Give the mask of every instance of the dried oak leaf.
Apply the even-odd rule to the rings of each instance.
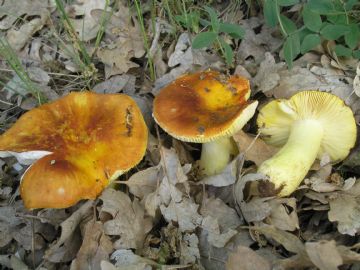
[[[81,16],[81,19],[71,19],[72,24],[75,30],[83,41],[88,41],[96,37],[98,30],[99,32],[100,25],[96,19],[91,15],[92,10],[99,9],[104,9],[106,5],[104,0],[76,0],[71,6],[67,7],[68,12],[72,17]]]
[[[9,0],[4,0],[0,5],[0,29],[5,30],[9,29],[19,18],[28,17],[39,16],[42,18],[48,14],[49,14],[48,8],[52,6],[50,0],[21,0],[17,1]]]
[[[106,79],[113,75],[126,73],[131,68],[139,66],[130,59],[142,57],[145,53],[140,27],[136,19],[135,19],[127,12],[122,12],[128,8],[122,6],[122,10],[114,14],[106,13],[109,18],[109,22],[105,31],[110,40],[108,45],[104,46],[97,51],[97,55],[104,64],[105,66],[105,71]],[[92,13],[94,17],[101,18],[103,12],[95,11]]]
[[[102,193],[100,198],[103,202],[100,212],[100,217],[105,217],[104,213],[108,213],[114,218],[109,220],[104,223],[104,232],[108,235],[116,235],[121,237],[114,244],[114,248],[118,249],[125,248],[132,248],[137,249],[142,247],[146,235],[152,228],[152,219],[148,217],[145,217],[145,210],[136,198],[133,203],[125,193],[109,188]]]
[[[112,243],[109,237],[104,234],[103,224],[100,222],[95,222],[92,218],[85,226],[82,246],[77,254],[76,259],[72,261],[71,265],[70,270],[79,270],[96,269],[100,269],[100,265],[101,261],[105,260],[109,260],[109,255],[113,250]]]
[[[360,182],[358,181],[351,189],[347,191],[343,191],[336,193],[335,198],[329,199],[330,210],[328,213],[328,217],[331,222],[337,222],[337,227],[339,232],[343,234],[348,234],[353,236],[360,231]]]
[[[208,241],[211,245],[219,248],[224,247],[231,238],[238,233],[236,228],[243,223],[234,209],[228,206],[221,200],[217,198],[212,197],[210,198],[205,198],[203,201],[200,212],[203,217],[202,224],[201,228],[206,232],[203,233],[207,234]]]

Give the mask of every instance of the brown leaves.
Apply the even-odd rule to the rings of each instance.
[[[113,246],[117,249],[127,249],[131,248],[138,249],[142,247],[145,236],[150,230],[152,227],[152,218],[145,217],[145,213],[144,209],[136,199],[132,203],[128,196],[120,191],[116,191],[113,189],[106,189],[100,197],[103,202],[103,205],[100,211],[100,216],[103,217],[104,225],[104,232],[108,235],[116,235],[121,238],[115,242]],[[106,221],[105,216],[105,212],[111,215],[113,219]]]
[[[238,246],[238,247],[235,252],[232,253],[228,258],[226,265],[226,269],[229,270],[250,270],[254,269],[259,270],[269,270],[271,269],[271,265],[268,261],[248,247],[242,246]]]

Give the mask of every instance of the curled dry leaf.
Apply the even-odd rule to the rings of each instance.
[[[269,261],[268,261],[264,258],[251,249],[245,246],[238,246],[238,247],[234,252],[230,254],[226,263],[226,270],[254,270],[252,269],[261,270],[272,270],[271,265]]]

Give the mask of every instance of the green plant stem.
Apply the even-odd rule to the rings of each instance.
[[[31,95],[35,97],[40,105],[46,102],[47,101],[45,97],[32,81],[29,76],[25,69],[23,67],[19,59],[14,51],[8,42],[5,38],[0,38],[0,54],[6,61],[12,69],[17,75],[24,84],[24,87],[28,90]]]
[[[141,5],[139,1],[140,0],[134,0],[135,5],[137,13],[137,16],[139,20],[142,34],[143,38],[144,47],[145,47],[147,54],[149,66],[150,76],[151,80],[154,81],[155,79],[155,72],[153,60],[153,56],[151,55],[150,54],[150,49],[148,39],[146,34],[144,22],[142,12]]]

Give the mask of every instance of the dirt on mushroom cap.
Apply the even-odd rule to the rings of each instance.
[[[187,75],[181,77],[161,90],[154,100],[154,118],[163,129],[170,134],[175,137],[182,140],[192,142],[205,142],[210,141],[225,135],[230,135],[235,131],[237,124],[237,120],[250,104],[246,102],[250,95],[250,88],[248,80],[239,76],[226,76],[214,71],[206,71]]]

